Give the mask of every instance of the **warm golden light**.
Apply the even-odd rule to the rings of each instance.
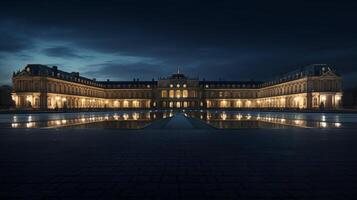
[[[221,119],[224,120],[228,119],[227,118],[227,114],[226,113],[222,113],[221,115]]]
[[[220,100],[220,107],[224,107],[223,108],[227,107],[227,101],[226,100],[222,100],[221,102]]]
[[[251,115],[249,113],[247,116],[248,121],[249,120],[251,119]]]
[[[139,105],[139,101],[135,100],[131,103],[133,103],[133,107],[137,108],[141,105]]]
[[[27,123],[26,124],[26,128],[31,128],[35,125],[34,124],[33,122],[29,122]]]
[[[322,128],[326,128],[327,127],[327,123],[325,122],[320,122],[320,124]]]
[[[132,115],[133,120],[137,120],[139,117],[139,113],[134,112]]]
[[[170,90],[169,92],[169,96],[170,98],[174,98],[175,94],[174,96],[174,90]]]
[[[236,116],[237,120],[241,120],[243,116],[241,114],[237,114]]]
[[[123,107],[126,108],[130,107],[129,106],[129,103],[126,99],[123,103]]]
[[[59,109],[92,108],[153,108],[157,109],[178,108],[200,109],[209,108],[284,108],[317,109],[338,109],[342,107],[342,103],[343,95],[341,87],[341,78],[331,73],[327,82],[325,77],[316,76],[314,81],[310,83],[305,77],[298,76],[290,77],[281,77],[281,79],[261,84],[261,85],[221,81],[200,81],[199,78],[189,78],[183,75],[173,75],[166,78],[160,77],[157,81],[153,80],[151,83],[136,80],[121,82],[122,81],[114,82],[109,80],[106,82],[98,82],[94,79],[90,80],[72,75],[59,70],[57,74],[32,76],[23,76],[23,73],[17,73],[13,78],[14,91],[11,94],[17,109],[32,109],[36,110]],[[32,74],[31,66],[23,68],[24,70],[29,69]],[[180,98],[185,98],[183,102],[177,103]],[[165,98],[170,98],[171,103]]]
[[[336,128],[340,128],[341,127],[341,123],[336,123],[334,124]]]
[[[176,92],[176,98],[181,98],[181,92],[182,91],[178,90]]]
[[[119,120],[119,116],[116,114],[113,115],[114,120]]]
[[[123,116],[124,120],[128,120],[129,116],[128,114],[124,113]]]
[[[188,96],[188,90],[183,90],[183,95],[182,93],[183,98],[187,98]]]

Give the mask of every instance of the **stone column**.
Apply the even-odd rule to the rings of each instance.
[[[309,92],[308,91],[306,99],[307,107],[305,108],[309,109],[312,109],[313,105],[313,99],[312,94],[313,93]]]
[[[44,110],[48,109],[47,102],[48,104],[47,100],[47,96],[48,97],[46,92],[41,92],[40,95],[40,107],[38,107],[42,110]]]

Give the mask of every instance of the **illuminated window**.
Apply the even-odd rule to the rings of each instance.
[[[176,98],[181,98],[181,92],[182,91],[178,90],[176,92]]]
[[[228,106],[228,104],[226,100],[222,100],[221,102],[220,100],[220,107],[224,108]]]
[[[251,101],[246,101],[246,107],[250,107],[251,105]]]
[[[39,98],[35,98],[35,106],[39,106],[40,103]]]
[[[221,119],[224,120],[228,119],[227,118],[227,114],[226,113],[222,113],[221,115]]]
[[[47,101],[47,105],[48,107],[52,107],[52,103],[51,98],[48,98]]]
[[[173,106],[173,102],[170,102],[169,105],[170,108],[174,107]]]
[[[126,99],[123,103],[123,107],[126,108],[130,107],[129,106],[129,103]]]
[[[169,92],[169,96],[170,98],[174,98],[174,90],[170,90]]]
[[[239,101],[236,101],[236,107],[241,107],[241,101],[237,100]]]
[[[136,108],[138,108],[140,105],[139,101],[135,100],[131,103],[133,103],[133,107]]]
[[[188,104],[185,100],[185,102],[183,102],[183,107],[186,107],[184,108],[188,107]]]
[[[326,96],[322,96],[320,97],[321,101],[321,102],[325,102],[326,100]]]
[[[179,108],[181,107],[181,103],[180,102],[176,102],[176,107]]]
[[[183,98],[187,98],[188,96],[188,90],[183,90],[183,95],[182,93]]]
[[[314,98],[314,106],[318,106],[317,102],[317,98],[315,96]]]
[[[206,102],[207,104],[207,108],[211,107],[211,101],[206,100],[208,101]]]
[[[167,96],[167,91],[166,90],[162,90],[161,93],[161,97],[166,98]]]

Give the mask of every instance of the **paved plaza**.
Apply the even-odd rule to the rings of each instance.
[[[0,199],[355,199],[357,192],[357,135],[353,129],[302,129],[298,128],[276,129],[250,129],[222,130],[206,127],[195,121],[187,120],[181,114],[172,119],[160,120],[158,125],[139,130],[91,129],[2,129],[0,135]]]

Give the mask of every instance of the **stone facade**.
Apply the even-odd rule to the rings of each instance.
[[[330,67],[324,64],[310,65],[281,76],[269,82],[215,81],[200,80],[196,78],[188,78],[183,74],[177,73],[165,78],[149,81],[141,81],[137,80],[129,81],[98,81],[80,76],[77,72],[70,73],[59,70],[56,66],[50,67],[45,65],[31,64],[13,75],[13,90],[12,97],[18,109],[65,109],[88,108],[156,108],[160,109],[171,108],[193,108],[197,109],[214,108],[287,108],[312,109],[322,108],[329,109],[340,109],[342,94],[341,77]]]

